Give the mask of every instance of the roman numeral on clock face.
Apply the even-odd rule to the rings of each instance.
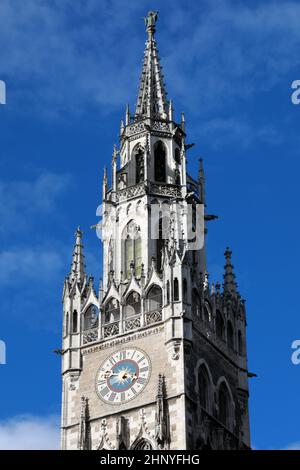
[[[126,358],[126,351],[122,350],[124,351],[120,351],[120,355],[118,356],[120,356],[120,360],[125,360]]]
[[[137,379],[137,383],[140,384],[145,384],[146,382],[146,378],[140,377]]]
[[[105,388],[100,391],[101,396],[103,397],[107,395],[110,391],[110,389],[106,386]]]
[[[114,392],[112,392],[110,396],[108,398],[109,401],[112,402],[113,402],[117,394]]]
[[[146,367],[144,367],[140,369],[140,373],[145,372],[146,372],[150,369],[149,368],[147,365]]]

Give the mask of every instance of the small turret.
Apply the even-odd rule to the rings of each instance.
[[[234,266],[232,265],[231,260],[232,251],[227,247],[225,252],[224,254],[226,261],[224,268],[224,277],[223,275],[224,281],[223,287],[224,289],[224,293],[231,294],[236,294],[237,292],[237,285],[235,281],[235,275],[233,271]]]
[[[82,286],[86,277],[84,259],[82,240],[82,232],[79,227],[78,227],[75,233],[76,239],[74,248],[71,268],[71,272],[69,276],[70,283],[75,281]]]

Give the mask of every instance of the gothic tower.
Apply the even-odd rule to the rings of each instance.
[[[206,214],[204,169],[201,160],[198,178],[192,178],[186,171],[186,153],[191,146],[187,143],[184,114],[180,123],[175,121],[172,102],[168,101],[155,38],[157,13],[149,12],[145,20],[147,37],[137,102],[134,115],[127,106],[125,120],[121,121],[119,146],[113,148],[111,185],[105,169],[103,185],[103,216],[101,227],[104,254],[103,277],[99,292],[95,291],[93,278],[86,275],[81,230],[77,229],[71,272],[65,279],[63,295],[62,398],[62,449],[244,449],[250,446],[248,407],[248,380],[246,346],[246,320],[245,303],[238,292],[231,260],[231,250],[226,249],[223,287],[209,283],[205,257],[206,223],[215,217]]]

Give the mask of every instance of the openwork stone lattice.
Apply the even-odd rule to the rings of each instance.
[[[105,338],[113,336],[119,334],[119,322],[115,322],[104,326],[103,329],[103,337]]]
[[[117,192],[116,197],[117,201],[120,201],[129,199],[136,196],[145,194],[145,185],[143,181],[142,183],[122,189]]]
[[[152,312],[147,312],[145,316],[145,324],[146,326],[151,324],[156,323],[160,321],[162,321],[162,312],[160,311],[154,311]]]
[[[150,189],[151,193],[164,196],[179,197],[183,196],[182,195],[181,190],[178,186],[174,185],[166,184],[151,184],[151,188]]]
[[[125,331],[129,331],[140,327],[141,325],[141,320],[140,315],[137,317],[135,317],[131,319],[127,319],[125,322]]]
[[[98,339],[98,329],[97,327],[95,328],[89,329],[83,332],[83,344],[85,344],[97,341]]]

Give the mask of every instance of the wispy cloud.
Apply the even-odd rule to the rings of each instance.
[[[47,249],[42,246],[36,247],[16,247],[16,248],[0,252],[0,286],[9,285],[17,285],[26,282],[37,281],[41,284],[48,283],[60,273],[65,264],[65,256],[63,250]]]
[[[10,102],[7,107],[15,112],[38,113],[39,115],[73,117],[96,108],[99,114],[106,114],[117,108],[122,109],[126,101],[135,101],[142,57],[141,18],[148,8],[138,1],[124,2],[120,0],[75,2],[68,0],[56,0],[45,2],[15,0],[14,4],[8,0],[2,0],[0,6],[1,25],[0,41],[4,46],[1,51],[0,66],[8,85]],[[235,142],[242,137],[242,142],[247,145],[257,138],[274,143],[273,136],[277,134],[276,126],[269,125],[263,129],[251,125],[247,113],[247,105],[252,97],[267,92],[279,84],[287,88],[286,77],[290,72],[300,66],[299,46],[300,42],[300,4],[292,0],[280,3],[276,1],[258,2],[250,7],[247,3],[230,0],[223,0],[196,2],[189,0],[185,2],[166,0],[161,6],[157,36],[168,89],[178,106],[185,108],[191,118],[199,117],[211,121],[215,131],[220,131],[224,142]],[[236,108],[246,110],[242,118],[236,115]],[[210,140],[215,147],[219,144]]]
[[[29,416],[17,416],[6,421],[0,421],[0,450],[55,450],[59,449],[60,436],[59,425],[59,418],[56,416],[43,417]]]
[[[61,175],[49,172],[44,172],[32,180],[22,180],[0,181],[0,217],[1,221],[0,228],[0,232],[10,233],[23,230],[24,228],[28,229],[30,225],[35,222],[34,217],[38,215],[44,217],[55,209],[55,203],[59,195],[61,194],[69,187],[71,179],[69,175],[61,174]]]
[[[296,441],[296,442],[290,444],[283,448],[282,450],[300,450],[300,441]]]

